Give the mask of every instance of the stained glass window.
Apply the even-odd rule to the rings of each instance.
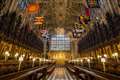
[[[50,50],[55,51],[69,51],[70,49],[70,38],[69,38],[64,35],[55,35],[51,37],[50,48]]]

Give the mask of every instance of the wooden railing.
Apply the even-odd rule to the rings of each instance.
[[[29,69],[17,72],[5,75],[1,76],[0,75],[0,80],[39,80],[42,79],[43,80],[47,77],[45,76],[49,76],[52,72],[54,70],[55,66],[54,64],[50,64],[48,65],[44,65],[40,67],[36,67]]]
[[[93,70],[89,70],[84,68],[78,67],[80,66],[75,66],[70,64],[66,64],[66,66],[70,73],[72,73],[72,75],[75,75],[78,79],[87,80],[120,80],[120,78],[117,76],[109,75],[106,73],[101,72],[97,72]]]

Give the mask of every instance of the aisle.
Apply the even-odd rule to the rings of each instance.
[[[66,68],[62,67],[56,67],[54,71],[49,77],[47,80],[76,80],[75,78],[73,79],[73,76],[72,78]]]

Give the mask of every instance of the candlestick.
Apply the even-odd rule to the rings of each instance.
[[[83,67],[83,60],[81,58],[80,62],[81,60],[81,64]]]
[[[34,63],[36,59],[34,57],[33,60],[32,67],[34,67]]]
[[[16,61],[19,55],[17,52],[15,55],[15,56]]]
[[[22,62],[23,61],[23,57],[21,57],[23,56],[19,57],[19,62],[18,71],[20,71]]]
[[[89,66],[89,70],[91,68],[90,61],[90,59],[87,59],[88,64]]]
[[[119,60],[118,53],[115,53],[111,55],[116,59],[116,60],[119,64]]]
[[[101,58],[101,61],[103,65],[103,69],[104,73],[106,70],[106,66],[105,65],[106,59],[105,58]]]
[[[6,51],[5,54],[5,63],[8,59],[8,58],[10,55],[8,51]]]

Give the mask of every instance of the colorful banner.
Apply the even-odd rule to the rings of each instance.
[[[90,14],[87,13],[86,16],[80,16],[79,18],[80,24],[88,24],[89,21],[90,23]],[[88,16],[87,17],[87,15],[88,15]]]
[[[18,5],[21,10],[25,10],[27,6],[28,2],[27,4],[27,0],[22,0],[22,1],[18,3]]]
[[[99,1],[100,0],[86,0],[89,8],[100,8]]]
[[[35,3],[29,3],[27,7],[27,9],[28,13],[33,14],[33,13],[37,13],[40,9],[40,8],[39,4]]]
[[[43,16],[41,17],[35,17],[34,22],[34,24],[39,25],[44,23],[44,17]]]
[[[77,24],[76,23],[72,32],[73,34],[74,39],[75,38],[80,38],[83,32],[85,32],[85,29],[82,28],[83,25]]]
[[[85,12],[87,17],[90,17],[90,9],[89,8],[85,8]]]

